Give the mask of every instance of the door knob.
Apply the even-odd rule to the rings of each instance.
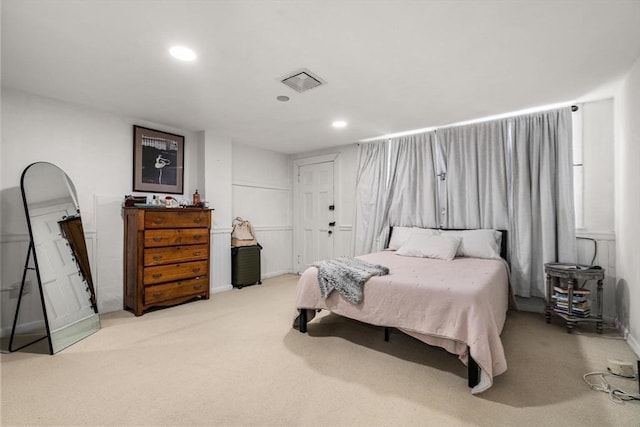
[[[334,225],[335,227],[335,221],[331,222],[330,221],[328,225],[333,227]]]
[[[331,235],[332,233],[332,231],[330,230],[328,230],[328,234]]]

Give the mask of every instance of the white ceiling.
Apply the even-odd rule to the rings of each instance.
[[[303,152],[407,130],[443,125],[549,104],[578,100],[616,84],[640,55],[640,0],[437,1],[375,0],[274,1],[268,0],[212,1],[128,0],[2,0],[2,85],[187,130],[209,130],[228,135],[236,142],[286,153]],[[283,76],[304,67],[326,80],[327,84],[300,94],[279,82]],[[168,55],[168,48],[176,44],[189,45],[199,56],[193,63],[180,63]],[[333,129],[330,122],[339,118],[349,121],[347,129]],[[276,101],[278,95],[290,96],[289,103]]]

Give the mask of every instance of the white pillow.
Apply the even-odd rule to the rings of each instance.
[[[388,249],[393,250],[397,250],[404,243],[410,238],[411,234],[412,227],[407,227],[397,226],[392,228],[391,236],[388,247]]]
[[[435,235],[439,234],[438,230],[421,228],[417,227],[408,227],[396,226],[398,227],[393,227],[390,241],[388,247],[389,250],[396,250],[400,248],[413,234],[420,234]]]
[[[458,236],[462,239],[457,251],[456,255],[466,257],[494,259],[500,259],[500,253],[502,233],[496,230],[488,229],[478,229],[476,230],[443,230],[440,234],[451,236]]]
[[[461,240],[459,236],[448,236],[418,233],[411,236],[396,252],[397,255],[406,256],[431,258],[447,260],[451,260],[455,257],[457,249]]]

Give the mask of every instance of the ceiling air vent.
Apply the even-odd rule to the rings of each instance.
[[[281,79],[281,82],[300,93],[319,86],[327,83],[324,80],[310,72],[310,71],[306,69],[302,69],[288,75]]]

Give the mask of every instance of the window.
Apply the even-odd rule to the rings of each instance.
[[[584,228],[584,184],[583,147],[583,136],[582,107],[572,113],[573,154],[573,174],[574,196],[575,222],[576,229],[580,229]]]

